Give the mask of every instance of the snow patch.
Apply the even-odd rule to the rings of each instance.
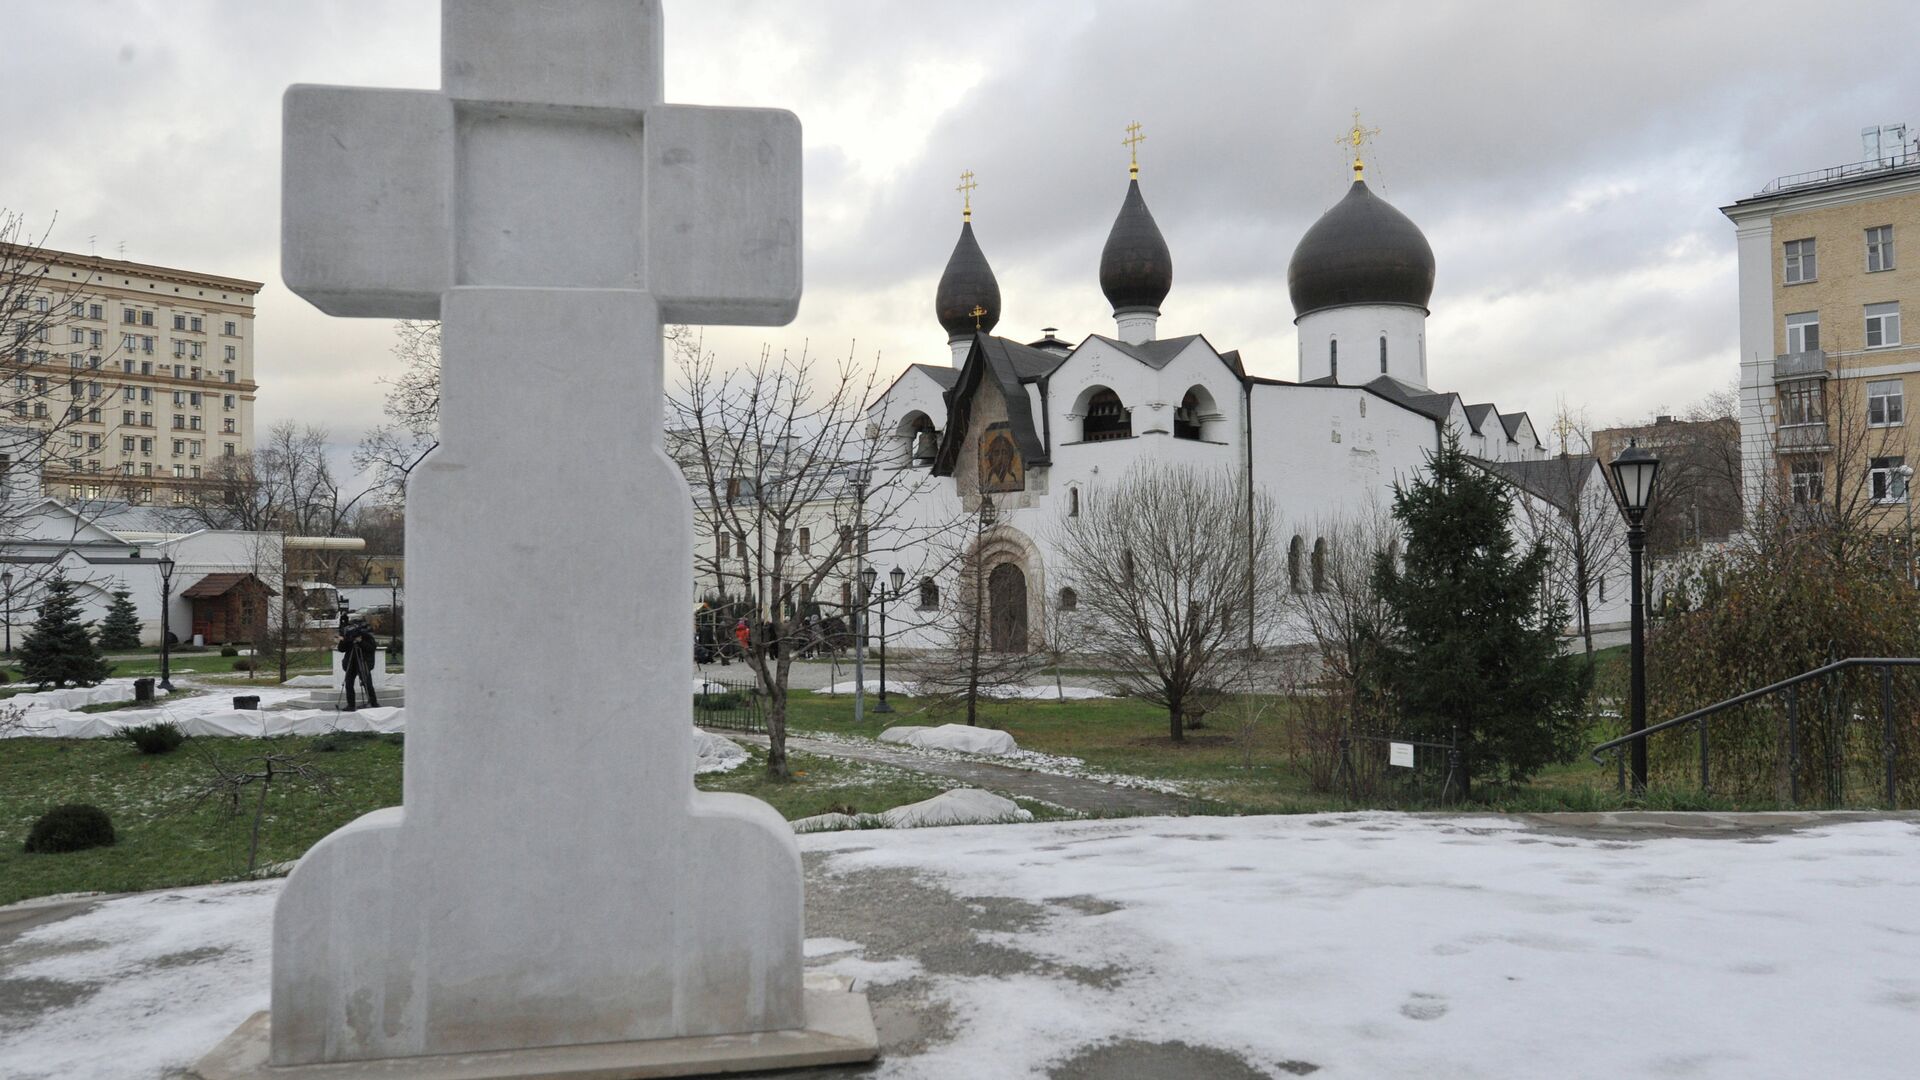
[[[1091,688],[1070,686],[1058,688],[1048,685],[1025,685],[1021,686],[981,687],[981,696],[1013,700],[1085,700],[1109,697],[1106,693]],[[846,680],[815,690],[815,694],[832,695],[852,695],[860,683],[853,680]],[[888,686],[889,692],[907,697],[920,696],[921,688],[917,683],[890,680]],[[877,679],[868,679],[864,684],[868,695],[876,695],[880,686]]]
[[[1002,756],[1015,752],[1018,748],[1011,734],[1001,730],[952,723],[935,727],[913,726],[889,727],[877,736],[880,742],[894,743],[926,749],[933,749],[988,756]]]
[[[950,790],[929,799],[896,807],[880,813],[852,815],[837,813],[822,814],[794,820],[791,825],[796,833],[827,832],[854,829],[902,829],[959,825],[993,824],[1032,821],[1032,814],[1011,800],[984,790],[963,788]]]

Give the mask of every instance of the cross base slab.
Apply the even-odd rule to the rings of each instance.
[[[276,1067],[269,1064],[270,1014],[264,1011],[253,1015],[195,1065],[191,1076],[204,1080],[542,1080],[650,1080],[865,1062],[878,1057],[878,1036],[865,994],[838,990],[807,989],[804,996],[806,1028],[708,1037],[704,1036]]]

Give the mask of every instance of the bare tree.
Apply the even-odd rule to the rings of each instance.
[[[1400,548],[1400,529],[1388,511],[1375,505],[1318,525],[1311,556],[1302,542],[1298,556],[1290,554],[1288,572],[1289,608],[1313,643],[1322,679],[1330,678],[1337,682],[1356,704],[1368,695],[1377,677],[1378,635],[1387,617],[1387,608],[1374,586],[1376,560],[1383,556],[1397,560]]]
[[[926,626],[945,645],[924,651],[910,666],[917,692],[935,712],[963,712],[968,726],[978,726],[980,700],[1013,694],[1053,657],[1056,667],[1063,644],[1049,633],[1039,641],[995,641],[991,624],[995,616],[990,598],[990,576],[995,562],[990,547],[994,527],[988,514],[975,514],[929,544],[935,563],[953,570],[952,585]],[[1062,615],[1060,603],[1041,599],[1043,634]]]
[[[1588,656],[1593,654],[1593,611],[1605,580],[1618,572],[1624,557],[1625,533],[1611,487],[1601,472],[1593,431],[1584,411],[1576,411],[1563,402],[1554,425],[1559,453],[1545,461],[1523,463],[1528,482],[1518,484],[1526,497],[1515,499],[1518,518],[1532,538],[1546,543],[1549,553],[1549,585],[1565,600]],[[1513,477],[1496,472],[1511,483]]]
[[[911,519],[913,495],[927,481],[925,472],[904,467],[880,432],[887,430],[884,417],[876,416],[877,373],[848,359],[826,366],[803,351],[797,356],[766,351],[749,364],[725,371],[695,334],[671,327],[666,335],[678,369],[678,387],[669,397],[668,452],[682,465],[692,491],[696,528],[695,571],[725,595],[745,597],[755,620],[745,657],[765,698],[770,744],[768,776],[788,780],[786,729],[790,666],[805,636],[796,625],[836,584],[842,588],[841,618],[852,628],[859,571],[874,553],[869,537],[886,536],[889,550],[909,549],[929,528]]]
[[[437,445],[441,332],[439,322],[405,321],[399,323],[393,353],[401,363],[401,373],[389,383],[384,409],[388,421],[368,431],[354,453],[355,468],[373,475],[377,499],[392,506],[403,504],[406,479]]]
[[[240,815],[242,799],[250,789],[255,793],[248,839],[247,871],[255,870],[269,792],[277,780],[283,788],[290,784],[303,785],[329,794],[334,789],[331,777],[311,764],[303,755],[264,751],[229,762],[214,752],[200,755],[204,778],[187,796],[187,806],[197,806],[209,801],[225,802],[232,817]]]
[[[1211,471],[1141,463],[1110,488],[1092,490],[1079,515],[1059,518],[1052,536],[1065,584],[1077,592],[1085,647],[1103,661],[1109,683],[1121,693],[1161,705],[1167,710],[1171,740],[1184,739],[1185,712],[1192,699],[1219,691],[1223,668],[1233,649],[1251,639],[1257,647],[1286,595],[1285,565],[1275,557],[1277,523],[1270,498],[1246,492],[1242,477],[1230,470]],[[1238,620],[1254,619],[1253,634]]]

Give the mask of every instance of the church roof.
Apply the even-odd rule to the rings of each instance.
[[[1564,511],[1573,508],[1576,499],[1593,473],[1595,458],[1591,455],[1563,455],[1551,458],[1519,461],[1498,461],[1476,458],[1468,459],[1488,472]]]
[[[1484,403],[1465,406],[1465,411],[1473,432],[1477,434],[1482,433],[1484,423],[1489,414],[1494,412],[1495,406],[1491,403]]]
[[[1185,350],[1188,345],[1202,335],[1194,334],[1173,338],[1152,340],[1135,345],[1097,334],[1091,336],[1156,370],[1163,368]]]
[[[1521,424],[1527,421],[1529,416],[1524,412],[1500,414],[1500,419],[1509,439],[1517,439],[1518,432]]]
[[[1354,180],[1346,196],[1310,227],[1295,249],[1287,272],[1290,295],[1297,319],[1315,311],[1353,304],[1400,304],[1426,309],[1435,280],[1435,260],[1430,246],[1419,228],[1401,212],[1371,193],[1364,181]]]
[[[1438,392],[1416,387],[1390,376],[1382,375],[1364,384],[1366,388],[1372,390],[1380,395],[1434,420],[1445,420],[1451,415],[1452,407],[1457,395],[1445,392]]]
[[[1035,421],[1024,383],[1042,380],[1061,364],[1063,357],[981,332],[976,334],[954,385],[947,390],[948,419],[932,469],[933,475],[952,475],[969,428],[974,397],[983,381],[992,380],[1004,399],[1009,427],[1026,466],[1049,464],[1048,448]]]
[[[1147,310],[1157,312],[1171,288],[1172,270],[1170,251],[1141,194],[1138,179],[1132,179],[1102,252],[1099,273],[1100,286],[1116,312]]]
[[[950,389],[958,381],[960,374],[959,370],[948,366],[940,366],[916,363],[909,366],[922,372],[944,388]]]
[[[997,325],[1001,312],[1001,297],[997,281],[967,221],[951,254],[936,291],[936,317],[951,339],[979,331],[989,332]],[[978,318],[972,313],[977,306],[986,309]]]

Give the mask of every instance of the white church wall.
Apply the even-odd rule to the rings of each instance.
[[[1425,466],[1426,456],[1438,445],[1435,422],[1359,388],[1254,385],[1252,394],[1253,416],[1252,464],[1256,481],[1273,499],[1289,536],[1317,521],[1330,521],[1391,497],[1393,483],[1408,479]]]
[[[1427,314],[1423,309],[1403,305],[1355,304],[1312,312],[1295,321],[1300,353],[1299,379],[1303,382],[1327,376],[1333,371],[1331,343],[1338,341],[1338,382],[1356,386],[1386,374],[1417,386],[1427,386],[1424,333]],[[1387,367],[1383,373],[1379,355],[1381,338],[1387,341]]]

